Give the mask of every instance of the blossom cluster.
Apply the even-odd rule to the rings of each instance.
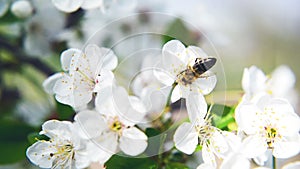
[[[292,85],[282,85],[282,80],[277,80],[283,75],[279,72],[286,72],[290,73],[288,68],[282,67],[271,77],[266,76],[262,71],[254,66],[244,70],[242,83],[245,94],[236,108],[235,113],[235,119],[238,127],[236,132],[222,130],[213,125],[212,120],[213,115],[211,111],[213,105],[208,106],[205,96],[213,91],[217,82],[217,76],[210,70],[216,63],[216,58],[207,55],[201,48],[194,46],[186,46],[177,40],[172,40],[163,45],[161,54],[158,58],[144,59],[144,65],[150,64],[151,71],[144,71],[137,75],[132,83],[132,91],[127,90],[119,84],[114,75],[114,71],[118,65],[118,58],[111,49],[99,47],[93,44],[87,45],[83,51],[73,48],[65,50],[61,55],[61,64],[63,72],[56,73],[45,80],[43,86],[48,93],[53,94],[58,102],[71,106],[76,112],[73,122],[67,121],[49,120],[43,124],[41,134],[46,135],[50,140],[39,140],[27,149],[27,156],[31,162],[42,168],[86,168],[92,163],[104,164],[115,154],[121,152],[130,156],[136,156],[142,154],[148,146],[148,138],[144,131],[145,121],[153,120],[158,111],[160,116],[166,116],[171,110],[171,104],[181,99],[185,99],[188,120],[179,125],[173,137],[174,145],[181,152],[190,155],[197,151],[197,147],[201,147],[203,163],[199,165],[197,169],[206,168],[218,168],[226,169],[234,167],[239,168],[250,168],[249,159],[254,159],[263,165],[266,154],[271,150],[274,157],[279,158],[288,158],[298,154],[300,150],[300,118],[295,112],[293,107],[284,95],[292,89]]]

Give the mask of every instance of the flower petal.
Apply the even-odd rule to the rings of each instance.
[[[189,123],[185,122],[179,126],[175,132],[174,136],[174,140],[176,148],[181,151],[187,154],[192,154],[195,150],[196,147],[198,143],[198,135],[193,125]]]
[[[275,96],[281,97],[286,96],[286,95],[289,91],[290,90],[294,88],[296,82],[296,78],[295,75],[289,67],[285,65],[282,65],[275,69],[272,73],[271,78],[268,82],[268,85],[270,89]]]
[[[279,158],[289,158],[296,155],[300,152],[300,137],[299,133],[295,133],[295,136],[294,136],[290,138],[284,138],[284,141],[279,141],[274,144],[274,146],[273,153],[274,157]]]
[[[210,140],[211,144],[210,144],[214,151],[217,156],[220,157],[225,158],[225,156],[229,153],[227,152],[231,149],[230,148],[225,137],[219,132],[218,132],[216,128],[216,131],[212,133],[211,132],[212,136]]]
[[[104,55],[103,58],[103,69],[112,70],[116,68],[118,63],[118,59],[114,52],[110,49],[106,48],[101,48],[102,54]]]
[[[95,86],[94,91],[95,92],[101,93],[103,90],[107,90],[108,88],[113,86],[114,84],[114,75],[110,70],[102,69],[100,73],[99,71],[99,75],[96,78],[95,82],[96,82]]]
[[[101,7],[103,4],[103,0],[86,0],[86,2],[85,0],[81,6],[82,8],[86,10],[91,9],[93,9]]]
[[[87,148],[87,152],[86,152],[79,154],[81,157],[85,157],[90,158],[86,161],[97,162],[101,162],[99,163],[103,164],[110,159],[109,158],[114,154],[112,153],[110,153],[104,150],[95,143],[92,141],[90,141],[86,144]],[[83,167],[78,167],[81,168],[85,168]],[[88,156],[87,154],[88,152]]]
[[[163,46],[162,53],[163,53],[162,62],[163,67],[167,72],[171,74],[171,76],[176,77],[179,73],[187,68],[187,60],[186,56],[185,47],[180,41],[176,40],[173,40],[168,42]]]
[[[105,151],[106,153],[110,154],[114,154],[116,153],[118,149],[117,150],[118,142],[118,134],[114,132],[104,132],[101,136],[92,139],[92,142],[101,149]]]
[[[217,78],[216,75],[215,75],[209,71],[205,73],[201,76],[206,76],[202,78],[199,78],[192,84],[196,86],[198,90],[196,91],[198,91],[204,95],[206,95],[210,93],[215,87],[217,82]]]
[[[231,149],[230,148],[229,152],[236,152],[240,149],[242,142],[241,143],[241,138],[235,134],[231,132],[223,131],[220,133],[225,137],[226,141],[230,147]]]
[[[162,65],[158,65],[159,67],[153,71],[155,76],[158,80],[160,82],[167,86],[171,86],[174,82],[176,77],[175,75],[172,75],[165,70],[163,69],[165,68],[159,68],[163,66]]]
[[[217,167],[216,160],[213,152],[215,151],[212,151],[212,147],[210,145],[204,144],[202,148],[202,156],[204,163],[205,163],[209,164],[215,168]]]
[[[52,167],[52,163],[54,159],[52,159],[50,155],[51,153],[55,153],[56,151],[54,147],[50,142],[42,141],[38,141],[32,145],[27,149],[26,154],[26,155],[31,162],[42,168],[50,168]]]
[[[88,60],[91,67],[91,70],[96,71],[101,68],[102,69],[112,70],[116,68],[118,61],[117,57],[111,49],[105,48],[99,48],[97,45],[91,44],[85,48],[85,53],[88,57],[89,58]]]
[[[185,47],[180,41],[176,40],[172,40],[170,41],[169,41],[163,46],[162,51],[163,55],[170,55],[170,54],[178,58],[183,62],[183,64],[186,59],[186,49]]]
[[[122,87],[117,87],[113,93],[114,106],[117,112],[116,112],[122,123],[125,123],[125,125],[131,126],[140,122],[144,118],[146,111],[146,110],[143,104],[137,97],[129,96],[128,95],[127,91]]]
[[[190,121],[193,123],[196,121],[204,119],[207,113],[207,104],[204,97],[201,93],[198,93],[190,92],[186,99],[186,104],[187,110],[189,117]]]
[[[180,99],[182,96],[182,90],[181,90],[179,85],[177,85],[174,89],[171,96],[171,102],[173,103]]]
[[[73,82],[70,76],[64,73],[61,75],[63,76],[58,79],[60,80],[57,80],[53,87],[53,92],[58,95],[63,96],[67,96],[71,94],[73,89],[72,82]]]
[[[98,68],[99,69],[102,69],[103,63],[103,55],[101,48],[94,44],[90,44],[86,46],[84,51],[85,53],[85,57],[81,60],[87,63],[87,64],[90,68],[91,72],[96,72]]]
[[[240,151],[249,158],[253,158],[259,156],[263,154],[267,151],[267,145],[264,139],[256,135],[252,135],[254,136],[249,136],[243,140],[242,145],[243,147],[244,148]]]
[[[70,106],[72,106],[75,110],[81,110],[82,107],[86,107],[88,103],[92,100],[93,96],[93,92],[91,91],[81,91],[75,90],[73,94],[72,96],[71,94],[71,98],[72,100],[70,101],[74,101],[74,104]]]
[[[68,71],[70,67],[71,63],[72,65],[71,61],[73,56],[78,53],[81,53],[81,51],[77,49],[73,48],[70,48],[70,49],[63,51],[61,55],[61,62],[62,68],[64,71]]]
[[[240,168],[246,169],[250,169],[250,161],[245,157],[241,154],[239,153],[232,153],[231,155],[226,157],[222,163],[220,167],[220,169],[242,169]]]
[[[61,96],[57,94],[55,95],[55,99],[59,102],[63,104],[69,105],[72,106],[75,110],[78,109],[74,107],[74,99],[72,99],[69,95],[67,96]]]
[[[251,66],[250,68],[245,68],[242,80],[242,84],[243,90],[244,90],[246,94],[250,94],[251,96],[257,93],[265,91],[266,86],[265,81],[266,83],[267,78],[263,72],[255,66]]]
[[[54,89],[55,83],[62,78],[64,73],[62,72],[58,72],[60,73],[56,73],[47,78],[43,83],[44,84],[42,84],[45,91],[50,94],[54,94],[55,93],[53,89]]]
[[[195,61],[196,58],[207,58],[208,56],[202,49],[196,46],[188,46],[187,48],[187,52],[189,61]]]
[[[95,101],[95,105],[96,109],[99,113],[104,115],[108,117],[112,117],[116,116],[116,112],[117,112],[114,107],[117,106],[116,103],[113,98],[113,90],[116,88],[114,88],[109,87],[104,90],[103,90],[97,94]]]
[[[265,164],[268,160],[269,156],[270,158],[272,154],[271,150],[267,150],[265,153],[254,158],[253,157],[253,161],[258,165],[261,166],[265,165]]]
[[[85,138],[93,138],[97,137],[101,135],[104,130],[105,132],[108,128],[106,121],[104,119],[101,114],[95,111],[91,111],[85,110],[87,111],[82,111],[75,115],[74,120],[78,123],[80,128],[83,132],[82,134],[84,134]]]
[[[160,113],[163,111],[167,98],[168,93],[169,89],[167,92],[166,88],[159,88],[145,87],[139,94],[141,99],[145,105],[146,109],[147,112],[154,113]]]
[[[93,156],[95,155],[93,154],[89,154],[90,156],[87,156],[86,151],[85,152],[77,151],[76,152],[74,155],[75,163],[76,168],[86,168],[90,165],[91,161],[90,159],[92,155]]]
[[[122,131],[122,135],[120,138],[119,142],[120,142],[119,146],[122,151],[127,154],[133,156],[135,156],[141,153],[146,149],[147,145],[147,137],[143,132],[139,130],[135,127],[130,127],[132,128],[125,129]]]
[[[284,99],[274,98],[270,100],[270,102],[265,107],[265,109],[270,110],[272,114],[274,121],[276,121],[277,124],[276,125],[281,127],[278,128],[279,132],[286,136],[290,135],[294,135],[294,133],[298,133],[300,129],[300,119],[298,115],[295,112],[292,106],[293,105],[290,105],[288,101]],[[276,120],[276,119],[280,119],[281,120]]]
[[[235,113],[235,118],[239,128],[247,134],[254,134],[259,131],[259,126],[263,125],[265,124],[258,124],[263,122],[261,120],[257,120],[257,117],[256,112],[260,112],[260,110],[253,104],[242,104],[244,105],[240,105]]]
[[[55,6],[57,8],[62,11],[70,13],[71,12],[73,12],[80,8],[81,4],[82,6],[83,0],[52,0],[52,2]]]
[[[40,134],[44,134],[50,138],[54,138],[70,140],[70,139],[72,136],[72,123],[68,121],[48,120],[50,121],[46,121],[42,126],[42,130],[40,133]]]

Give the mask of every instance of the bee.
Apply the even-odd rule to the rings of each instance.
[[[192,66],[190,65],[187,66],[187,69],[184,70],[177,75],[177,83],[179,83],[186,86],[192,84],[196,79],[201,78],[203,74],[214,66],[217,60],[218,59],[214,58],[210,57],[211,58],[197,58],[196,57],[195,62]]]

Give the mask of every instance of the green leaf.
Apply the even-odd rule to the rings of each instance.
[[[47,141],[50,139],[45,135],[41,135],[37,132],[32,132],[34,133],[30,133],[27,137],[28,140],[30,144],[34,144],[35,142],[39,140],[43,140]]]
[[[170,163],[171,162],[175,162],[182,163],[186,161],[187,155],[179,151],[175,151],[177,152],[172,153],[169,158]]]
[[[106,168],[109,169],[133,169],[131,168],[138,169],[158,169],[158,165],[150,158],[142,158],[126,157],[117,155],[113,155],[105,164]]]
[[[24,20],[18,18],[13,14],[12,13],[9,9],[5,15],[1,17],[0,22],[0,24],[9,24],[17,22],[24,21]]]
[[[29,145],[28,141],[27,140],[27,135],[35,130],[31,127],[23,123],[17,122],[18,121],[6,120],[1,120],[0,131],[1,138],[0,143],[0,164],[8,164],[17,162],[21,160],[25,159],[25,154],[26,150]]]
[[[150,156],[156,155],[160,153],[159,152],[161,141],[160,143],[161,139],[160,131],[154,128],[147,128],[145,131],[145,133],[148,137],[148,145],[145,151],[145,155],[146,154]]]
[[[166,31],[164,36],[163,37],[163,43],[165,43],[171,40],[176,39],[180,40],[182,42],[187,45],[195,45],[197,42],[197,37],[192,35],[194,34],[189,30],[181,19],[176,19],[169,25]]]
[[[71,107],[67,105],[65,105],[56,101],[56,105],[58,117],[61,120],[70,120],[75,113],[72,107]]]
[[[232,110],[232,108],[228,106],[219,104],[214,104],[211,110],[211,112],[215,115],[223,117],[230,113]]]
[[[217,105],[213,105],[211,112],[212,112],[212,117],[213,125],[220,129],[224,130],[228,130],[229,131],[228,125],[235,122],[234,115],[235,109],[234,107],[230,107],[225,105],[221,105],[215,104]]]
[[[166,165],[166,169],[189,169],[189,167],[182,163],[169,163]]]
[[[156,136],[160,134],[160,131],[154,128],[146,128],[145,134],[149,137],[153,137]]]

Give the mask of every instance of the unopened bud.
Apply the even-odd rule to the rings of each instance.
[[[33,11],[33,8],[29,1],[25,0],[18,0],[20,1],[16,1],[12,4],[11,9],[12,13],[19,18],[26,18],[32,15]]]

